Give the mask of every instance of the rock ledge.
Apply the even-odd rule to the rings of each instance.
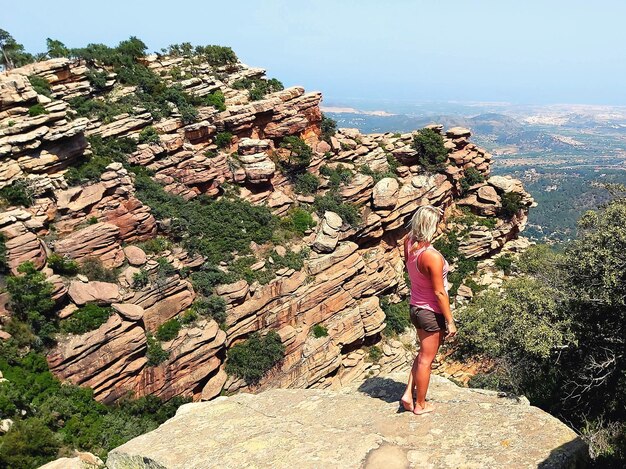
[[[176,416],[154,431],[136,438],[113,450],[109,455],[107,467],[111,469],[132,468],[168,469],[264,467],[283,468],[379,468],[392,469],[398,467],[433,468],[576,468],[585,464],[587,448],[572,430],[555,418],[521,399],[498,397],[499,393],[461,388],[439,376],[433,376],[429,399],[438,407],[435,413],[418,417],[398,410],[397,400],[402,392],[405,373],[394,373],[384,378],[378,377],[336,391],[313,389],[274,389],[255,395],[244,393],[207,402],[187,404],[181,407]]]

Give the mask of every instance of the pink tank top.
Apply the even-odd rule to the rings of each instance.
[[[419,271],[418,266],[418,260],[422,253],[427,249],[431,249],[437,252],[441,255],[435,248],[430,245],[421,248],[414,252],[410,251],[413,244],[410,239],[407,244],[407,249],[408,255],[406,261],[407,268],[411,284],[410,304],[417,307],[430,310],[437,313],[442,313],[436,296],[430,278]],[[449,269],[449,265],[444,257],[443,274],[443,282],[446,293],[449,287],[447,277]]]

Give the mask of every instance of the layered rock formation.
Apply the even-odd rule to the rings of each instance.
[[[435,413],[417,417],[410,412],[399,412],[397,397],[403,392],[406,376],[406,372],[371,379],[336,391],[324,390],[294,390],[276,389],[255,395],[245,394],[219,398],[211,402],[183,405],[173,418],[154,431],[134,439],[110,452],[107,462],[109,469],[136,468],[180,469],[194,467],[212,468],[266,467],[281,468],[299,467],[308,468],[450,468],[469,467],[492,468],[575,468],[584,466],[587,456],[586,446],[574,432],[556,419],[521,399],[509,398],[493,392],[461,388],[438,376],[433,377],[429,397],[436,407]]]
[[[444,171],[426,172],[412,144],[414,133],[361,135],[356,129],[341,129],[326,141],[321,139],[320,95],[295,86],[251,102],[247,92],[233,86],[239,78],[263,78],[265,72],[238,63],[227,70],[200,64],[189,65],[183,57],[147,57],[144,63],[170,83],[174,66],[193,77],[176,82],[186,92],[199,97],[218,90],[225,96],[226,111],[200,105],[196,122],[184,124],[179,112],[157,122],[148,111],[140,108],[107,120],[75,118],[67,100],[78,97],[122,96],[136,91],[119,83],[113,73],[108,74],[105,90],[96,90],[87,78],[88,67],[80,61],[56,59],[13,70],[0,78],[0,187],[26,178],[34,191],[34,203],[30,208],[7,207],[0,215],[0,231],[5,235],[9,266],[15,274],[20,263],[30,260],[54,282],[59,314],[64,319],[85,303],[114,304],[110,318],[96,330],[77,336],[62,336],[48,356],[51,371],[62,379],[94,388],[95,398],[109,402],[125,395],[189,396],[199,401],[247,387],[243,381],[225,374],[224,363],[229,348],[256,332],[277,331],[286,350],[284,359],[258,384],[258,389],[273,387],[327,387],[400,367],[412,356],[399,341],[380,338],[386,322],[379,295],[405,293],[401,243],[409,218],[420,205],[432,204],[444,209],[443,233],[450,229],[463,206],[477,215],[496,217],[489,226],[474,223],[460,242],[460,251],[469,258],[485,258],[499,251],[523,229],[532,200],[517,180],[489,175],[491,156],[470,142],[468,129],[430,127],[441,135],[449,154]],[[167,234],[172,219],[156,219],[152,209],[137,198],[134,175],[120,162],[110,163],[96,181],[69,188],[63,173],[89,156],[87,137],[138,139],[140,131],[151,124],[159,140],[140,144],[127,158],[128,165],[142,166],[166,191],[188,200],[201,196],[217,198],[236,186],[240,198],[268,208],[280,217],[295,207],[310,208],[315,196],[296,192],[293,179],[281,166],[290,151],[280,146],[286,136],[300,137],[314,150],[307,171],[319,177],[318,196],[330,193],[332,182],[321,167],[349,171],[352,180],[336,189],[341,202],[354,204],[362,221],[351,225],[330,209],[316,216],[318,224],[300,239],[285,242],[287,246],[251,246],[259,260],[250,268],[265,271],[274,260],[263,253],[311,250],[302,269],[280,268],[266,285],[242,280],[215,288],[227,305],[223,331],[214,320],[204,319],[183,326],[174,339],[161,344],[169,358],[155,366],[146,358],[151,337],[163,323],[182,314],[198,296],[186,275],[204,265],[204,257],[184,250],[176,239],[159,253],[147,253],[129,244]],[[52,252],[82,264],[96,261],[106,268],[117,269],[117,283],[105,285],[77,277],[54,275],[46,261]],[[502,216],[502,196],[510,192],[520,194],[521,206],[512,216]],[[51,87],[51,99],[36,93],[27,79],[30,74],[48,79]],[[465,191],[460,185],[470,167],[485,178]],[[363,347],[379,343],[383,354],[374,364]],[[48,112],[32,117],[28,110],[39,103]],[[313,327],[322,326],[328,335],[314,337]],[[163,260],[175,271],[161,271]]]

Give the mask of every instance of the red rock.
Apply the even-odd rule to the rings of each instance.
[[[89,303],[110,304],[118,300],[120,296],[119,288],[117,284],[95,281],[90,282],[72,281],[69,286],[68,293],[72,301],[79,306]]]
[[[91,257],[99,258],[105,267],[118,267],[124,262],[124,254],[118,242],[120,231],[118,227],[109,223],[97,223],[72,233],[63,239],[56,242],[55,247],[55,251],[62,255],[66,255],[79,261]]]

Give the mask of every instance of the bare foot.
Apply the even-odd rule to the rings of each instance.
[[[409,396],[405,395],[403,395],[400,401],[401,404],[404,409],[411,412],[414,411],[413,398],[413,396]]]
[[[433,405],[429,403],[425,403],[425,405],[421,406],[418,404],[415,405],[413,412],[416,415],[421,415],[433,412],[435,410],[434,409]]]

